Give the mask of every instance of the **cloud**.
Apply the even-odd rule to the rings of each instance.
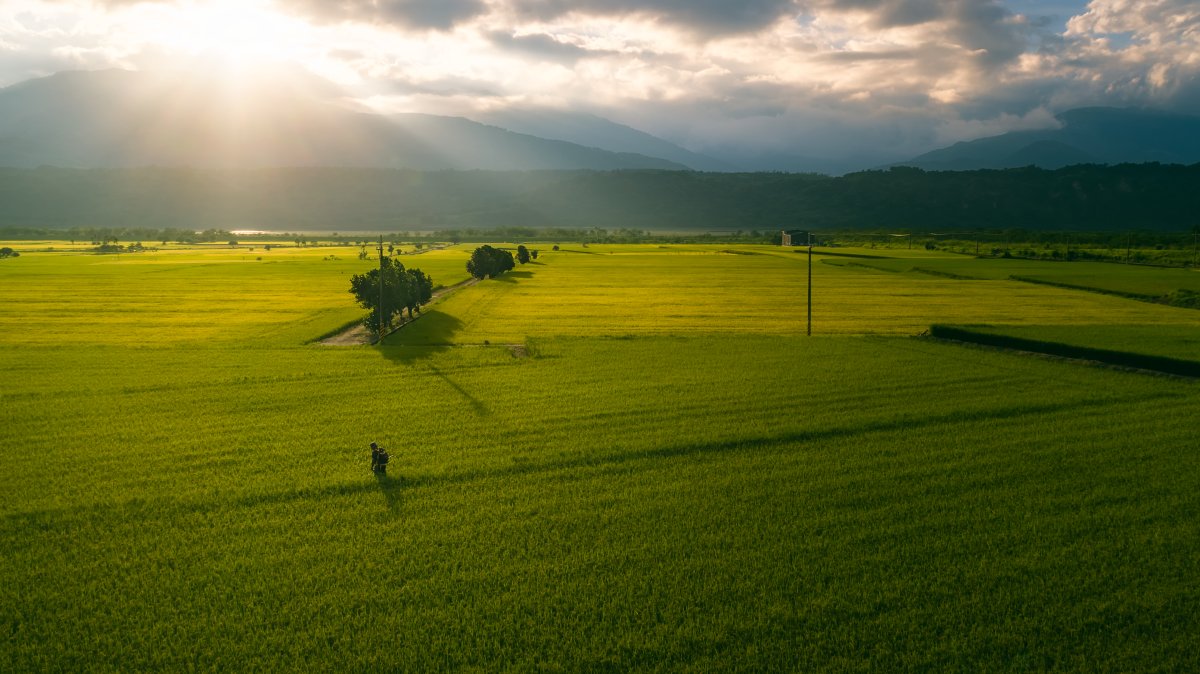
[[[871,16],[871,24],[876,28],[904,27],[918,25],[941,19],[946,13],[946,6],[956,3],[938,2],[934,0],[816,0],[808,4],[813,9],[838,12],[861,12]]]
[[[541,33],[514,35],[505,31],[492,31],[486,35],[492,44],[504,50],[530,55],[536,58],[558,62],[574,62],[584,58],[616,55],[620,52],[609,50],[593,50],[563,41],[549,34]]]
[[[1091,0],[1085,13],[1072,18],[1068,23],[1060,58],[1075,71],[1067,74],[1078,84],[1087,85],[1093,97],[1100,101],[1118,101],[1123,104],[1159,106],[1194,114],[1200,110],[1200,8],[1193,0],[1150,0],[1143,2],[1124,0]]]
[[[335,77],[361,99],[382,109],[445,112],[454,108],[550,105],[606,116],[695,148],[736,147],[821,156],[860,154],[904,158],[956,140],[1054,122],[1051,114],[1086,105],[1144,105],[1200,112],[1200,4],[1192,0],[1059,0],[493,0],[243,0],[260,12],[285,12],[300,41],[295,50],[317,61],[316,71]],[[168,30],[142,37],[140,45],[123,42],[136,33],[126,19],[142,14],[169,14],[191,1],[31,2],[24,24],[0,14],[0,77],[9,81],[66,67],[149,66],[156,60],[155,47],[169,52]]]
[[[390,94],[405,96],[456,97],[465,97],[473,99],[498,97],[502,95],[498,88],[492,83],[463,77],[449,77],[434,80],[418,81],[399,78],[390,80],[387,85]]]
[[[277,4],[283,9],[309,18],[319,22],[348,22],[389,25],[413,29],[449,30],[461,23],[486,13],[489,7],[481,0],[283,0]]]
[[[763,29],[798,11],[796,0],[508,0],[508,8],[523,21],[550,22],[569,15],[584,15],[598,17],[622,17],[635,16],[704,36],[717,36],[752,32]]]
[[[1131,0],[1092,0],[1084,13],[1071,19],[1068,23],[1068,35],[1099,35],[1129,32],[1144,42],[1157,45],[1184,44],[1196,44],[1200,39],[1200,7],[1192,0],[1147,0],[1135,2]]]

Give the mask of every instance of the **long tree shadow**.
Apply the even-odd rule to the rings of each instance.
[[[495,279],[497,281],[511,283],[515,283],[522,279],[532,278],[533,273],[529,271],[510,271],[501,275]]]
[[[427,310],[416,319],[382,340],[376,347],[385,358],[400,363],[408,363],[429,358],[453,346],[453,338],[463,327],[462,321],[456,317],[434,310]]]
[[[484,416],[491,414],[486,406],[477,398],[441,371],[436,366],[431,365],[429,370],[452,388],[470,404],[477,414]]]
[[[974,425],[984,421],[1014,419],[1110,406],[1115,403],[1154,400],[1178,400],[1186,396],[1176,393],[1118,398],[1100,398],[1037,404],[1022,404],[982,410],[952,410],[946,413],[909,419],[886,419],[837,427],[803,430],[772,436],[738,437],[704,443],[686,443],[498,467],[490,467],[442,475],[416,475],[410,478],[394,476],[376,476],[376,485],[362,482],[318,485],[304,488],[256,494],[230,500],[215,498],[192,501],[134,501],[122,504],[97,504],[83,510],[94,516],[121,511],[120,517],[162,517],[174,513],[210,512],[228,508],[253,508],[306,500],[321,500],[333,497],[358,495],[378,489],[383,493],[390,509],[397,510],[402,506],[402,492],[406,490],[436,488],[483,480],[620,464],[633,461],[644,461],[739,451],[754,452],[830,439],[855,437],[872,433],[934,429],[947,433],[956,431],[946,425]],[[80,515],[80,509],[56,509],[0,515],[0,523],[9,526],[34,526],[44,528],[64,517]]]

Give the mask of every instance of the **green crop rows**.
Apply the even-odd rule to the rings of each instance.
[[[29,252],[0,264],[0,556],[0,671],[194,669],[685,671],[1194,670],[1199,667],[1200,459],[1195,450],[1197,383],[913,338],[931,323],[985,323],[1035,336],[1093,334],[1107,344],[1136,349],[1147,333],[1186,356],[1200,328],[1200,312],[999,278],[976,281],[847,265],[868,259],[824,256],[814,264],[815,337],[805,338],[806,256],[768,248],[668,247],[542,247],[539,263],[452,293],[378,347],[330,347],[311,340],[362,314],[349,304],[348,276],[369,266],[354,249],[257,251],[213,250],[113,256]],[[448,286],[464,278],[469,245],[403,258]],[[377,480],[366,467],[371,439],[393,450],[391,476]],[[909,266],[976,262],[933,255]]]

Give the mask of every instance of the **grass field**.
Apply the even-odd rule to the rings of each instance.
[[[985,280],[1004,280],[1014,276],[1111,292],[1157,297],[1181,290],[1200,292],[1200,273],[1192,269],[1151,267],[1097,262],[1061,262],[995,258],[981,259],[936,252],[891,250],[881,251],[863,249],[854,251],[875,255],[894,256],[882,259],[853,259],[853,264],[895,272],[938,274]]]
[[[170,248],[155,252],[114,255],[27,252],[0,269],[0,344],[53,344],[82,339],[91,344],[132,345],[227,342],[235,345],[301,343],[364,314],[348,299],[349,277],[370,268],[371,262],[358,260],[358,247],[324,248],[276,247],[269,251],[261,249],[215,247],[201,248]],[[464,266],[470,252],[457,248],[403,256],[401,261],[431,274],[436,285],[452,285],[468,278]]]
[[[277,669],[772,671],[979,670],[1189,671],[1199,668],[1200,460],[1194,448],[1197,384],[910,338],[931,322],[989,322],[1007,329],[1105,333],[1114,343],[1157,332],[1184,350],[1200,328],[1200,312],[1014,281],[971,281],[819,263],[814,268],[817,337],[803,337],[804,257],[775,250],[593,246],[541,254],[541,262],[452,294],[379,347],[329,347],[309,342],[362,312],[349,304],[348,277],[371,264],[325,250],[258,254],[213,250],[115,258],[33,252],[0,263],[0,494],[0,670]],[[469,246],[404,259],[446,285],[461,277]],[[373,439],[394,451],[390,478],[377,480],[367,469],[366,444]]]
[[[1042,340],[1067,345],[1115,351],[1123,351],[1200,362],[1200,330],[1187,325],[1134,325],[1090,326],[1086,329],[1057,325],[1039,326],[985,326],[977,329],[990,334],[1004,335],[1018,338]]]
[[[520,342],[527,336],[594,335],[801,334],[806,328],[807,261],[804,255],[780,252],[778,247],[638,247],[628,251],[621,246],[591,246],[586,249],[566,245],[558,252],[543,252],[539,262],[446,300],[434,320],[420,321],[392,339],[405,344]],[[967,281],[918,273],[893,274],[860,265],[877,261],[821,255],[814,265],[813,333],[829,335],[883,334],[915,335],[937,322],[1019,325],[1065,324],[1077,326],[1127,324],[1200,327],[1200,312],[1129,301],[1123,298],[1005,280]],[[881,261],[911,267],[915,260],[942,260],[948,258],[914,251],[919,258]],[[974,262],[987,271],[1002,260],[967,260],[955,255],[947,261],[959,265]]]

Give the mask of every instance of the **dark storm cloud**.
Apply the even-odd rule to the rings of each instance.
[[[808,10],[840,12],[859,11],[871,15],[870,25],[878,29],[901,28],[929,25],[930,29],[929,42],[950,42],[972,51],[977,64],[989,68],[1010,62],[1020,56],[1028,46],[1030,37],[1027,33],[1034,30],[1034,26],[1013,21],[1014,15],[998,0],[809,0]]]
[[[767,27],[782,18],[796,13],[797,7],[795,0],[511,0],[510,7],[521,17],[527,20],[551,20],[573,12],[595,16],[623,16],[636,15],[649,17],[661,23],[672,25],[704,35],[724,35],[751,32]]]
[[[353,22],[397,25],[404,28],[447,30],[452,28],[457,24],[486,13],[489,9],[482,0],[284,0],[279,6],[317,21],[326,22]]]
[[[807,3],[814,8],[838,11],[864,11],[873,15],[873,24],[880,28],[900,27],[917,25],[940,19],[944,16],[947,7],[956,3],[950,2],[939,2],[935,0],[817,0]]]
[[[988,67],[1001,65],[1017,59],[1025,50],[1028,43],[1022,25],[1011,21],[1012,14],[997,2],[981,2],[969,0],[961,0],[954,5],[953,23],[950,33],[964,44],[979,50],[985,50],[981,55],[982,62]]]

